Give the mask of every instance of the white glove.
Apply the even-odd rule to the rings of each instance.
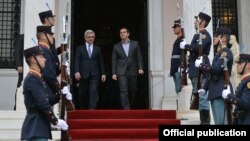
[[[68,100],[72,100],[72,95],[69,90],[69,87],[68,86],[64,86],[62,90],[62,92],[65,96],[66,94],[66,99]]]
[[[195,64],[196,67],[199,68],[201,63],[203,62],[203,57],[201,55],[200,57],[196,59]]]
[[[199,96],[204,96],[206,93],[205,89],[200,89],[198,90]]]
[[[69,61],[65,61],[64,65],[66,66],[66,73],[69,77],[70,75],[70,66]]]
[[[185,37],[182,41],[181,43],[180,41],[180,47],[181,49],[185,49],[186,42]]]
[[[68,130],[68,125],[64,120],[60,119],[59,118],[56,126],[58,126],[56,127],[65,131],[66,130]]]
[[[67,38],[63,38],[61,44],[67,44],[68,42],[68,38],[66,37]]]
[[[226,90],[225,88],[222,92],[222,96],[225,100],[229,94],[231,94],[230,86],[228,85]]]
[[[179,73],[181,73],[185,70],[181,67],[179,67],[178,70]]]

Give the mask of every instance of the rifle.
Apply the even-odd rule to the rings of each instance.
[[[187,67],[187,59],[186,61],[187,51],[185,49],[181,49],[181,63],[180,67],[182,71],[181,73],[181,77],[180,84],[181,86],[186,85],[187,85],[187,71],[186,73]],[[180,15],[179,6],[178,2],[177,4],[177,10],[180,22],[182,35],[184,40],[185,37],[184,26],[184,22]]]
[[[71,84],[70,72],[69,65],[69,49],[67,44],[62,44],[61,47],[61,53],[62,51],[61,60],[61,88],[63,88],[63,87]],[[74,111],[75,109],[74,105],[72,101],[73,100],[68,100],[66,97],[66,95],[61,95],[60,116],[61,119],[65,119],[65,108],[68,112],[70,111]],[[66,16],[63,16],[63,38],[65,42],[66,40],[68,44],[68,39],[66,33],[67,26],[66,25],[68,22],[68,16],[66,13]],[[69,141],[70,139],[70,137],[68,131],[63,131],[62,129],[61,134],[61,140],[64,141]],[[67,3],[67,14],[68,12],[68,1]]]
[[[180,67],[183,68],[180,70],[182,70],[181,74],[181,78],[180,85],[182,85],[183,87],[183,85],[187,86],[187,61],[186,57],[187,55],[187,51],[185,49],[181,49],[181,63]],[[182,28],[181,31],[182,29],[183,38],[185,38],[184,28],[182,26]]]
[[[199,108],[199,95],[198,91],[201,87],[201,84],[202,74],[201,72],[198,67],[196,70],[196,72],[194,80],[194,89],[192,93],[191,100],[191,102],[190,109],[194,110],[198,110]],[[199,31],[199,25],[197,29],[197,34],[199,34],[199,49],[198,58],[202,56],[203,51],[202,40],[202,35]]]
[[[218,45],[214,45],[214,56],[216,56],[216,54],[218,51],[218,46],[220,45],[216,44]],[[218,32],[220,22],[220,18],[219,20],[218,18],[216,28],[216,32]]]
[[[225,81],[224,89],[227,89],[227,86],[231,85],[230,84],[230,78],[228,69],[227,64],[228,59],[226,57],[227,53],[225,52],[224,52],[220,55],[222,56],[220,57],[224,59],[224,83]],[[227,119],[228,125],[231,125],[232,123],[232,106],[226,99],[225,102],[225,107],[227,111]]]

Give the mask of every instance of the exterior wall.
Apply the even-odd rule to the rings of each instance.
[[[174,1],[166,0],[148,0],[148,8],[149,48],[149,68],[150,72],[149,74],[150,82],[150,109],[177,109],[176,102],[177,98],[179,102],[178,110],[188,110],[191,91],[190,84],[189,82],[189,87],[184,87],[183,91],[177,96],[174,90],[174,84],[172,78],[168,77],[170,66],[170,61],[173,42],[176,38],[171,27],[173,23],[178,17],[176,5],[178,2],[180,6],[180,13],[184,20],[185,32],[187,41],[189,44],[195,31],[193,27],[194,19],[194,15],[196,15],[206,6],[205,12],[211,15],[211,0],[178,0]],[[36,26],[41,25],[38,14],[39,12],[47,10],[46,2],[48,2],[53,12],[60,18],[66,13],[66,0],[59,0],[61,1],[49,0],[45,1],[43,0],[22,0],[22,12],[25,14],[21,14],[21,33],[25,33],[25,48],[27,48],[35,45],[30,38],[36,38]],[[238,10],[240,43],[250,46],[248,38],[249,31],[248,22],[250,12],[248,8],[250,4],[247,0],[238,0]],[[56,43],[58,47],[61,40],[62,23],[62,19],[57,18],[57,25],[55,30],[57,39]],[[15,70],[11,70],[7,72],[12,74],[10,76],[16,79],[11,82],[16,84],[12,86],[8,86],[8,89],[15,89],[16,86],[17,76]],[[18,100],[21,105],[22,103],[22,90],[18,94]],[[6,73],[6,71],[0,70],[0,81]],[[25,62],[24,71],[25,76],[28,71],[28,67]],[[212,25],[210,22],[208,29],[212,36]],[[7,95],[14,92],[6,92]],[[0,82],[1,84],[5,84],[5,82]],[[241,22],[243,18],[245,22]],[[210,56],[214,56],[211,53]]]
[[[249,18],[250,12],[250,8],[249,10],[250,5],[250,1],[248,0],[237,0],[238,18],[238,22],[239,38],[239,43],[242,47],[240,48],[242,49],[241,53],[250,53],[250,42],[249,38],[250,28],[249,23],[250,25],[250,16]]]

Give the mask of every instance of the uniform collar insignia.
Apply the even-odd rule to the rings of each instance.
[[[39,72],[35,70],[31,69],[29,71],[30,74],[34,74],[36,76],[40,78],[42,77],[42,74]]]

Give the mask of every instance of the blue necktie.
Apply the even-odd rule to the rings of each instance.
[[[88,53],[90,59],[91,57],[91,44],[88,44]]]

